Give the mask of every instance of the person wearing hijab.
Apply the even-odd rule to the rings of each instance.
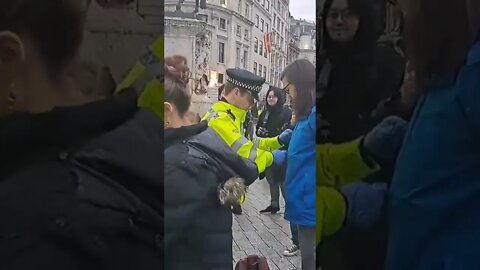
[[[286,95],[281,88],[270,86],[270,88],[267,92],[266,97],[266,110],[261,113],[258,120],[256,128],[256,134],[258,137],[265,138],[274,137],[279,135],[289,127],[292,113],[288,107],[284,106],[286,99]],[[279,202],[280,188],[283,194],[283,186],[284,176],[275,169],[270,168],[266,170],[265,174],[270,187],[271,204],[267,207],[259,212],[264,213],[275,213],[280,210]],[[275,171],[277,171],[276,176],[278,177],[275,177]]]

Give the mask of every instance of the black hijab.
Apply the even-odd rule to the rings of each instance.
[[[381,101],[391,96],[398,90],[403,77],[404,62],[401,56],[392,49],[377,46],[377,40],[380,35],[377,10],[372,0],[347,0],[350,11],[359,17],[358,29],[353,39],[342,43],[335,41],[329,36],[326,25],[328,15],[334,0],[326,0],[323,12],[323,29],[325,33],[323,41],[325,53],[319,56],[320,67],[328,60],[331,64],[331,69],[328,78],[328,84],[322,97],[317,99],[319,117],[329,123],[325,129],[317,132],[317,134],[326,134],[317,138],[319,143],[331,142],[339,143],[355,139],[369,131],[376,123],[371,118],[372,113]]]

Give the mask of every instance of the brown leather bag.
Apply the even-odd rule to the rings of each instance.
[[[257,255],[251,255],[247,257],[240,260],[236,265],[235,270],[270,270],[267,260],[265,257]]]

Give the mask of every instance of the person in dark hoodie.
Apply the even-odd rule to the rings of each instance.
[[[71,108],[67,90],[71,81],[66,75],[68,68],[73,62],[82,38],[84,12],[78,1],[70,0],[37,1],[33,0],[2,0],[0,4],[0,111],[0,216],[3,221],[0,225],[0,269],[163,269],[163,174],[161,150],[163,146],[161,122],[151,110],[137,108],[138,94],[133,89],[115,97]]]
[[[404,59],[391,47],[376,45],[379,34],[377,22],[381,15],[376,12],[371,0],[326,0],[323,10],[324,44],[325,53],[318,55],[319,71],[317,75],[317,102],[318,106],[317,123],[317,144],[344,143],[363,136],[389,115],[403,116],[398,109],[400,98],[400,88],[403,81],[405,65]],[[317,260],[321,262],[324,269],[341,269],[339,263],[344,264],[345,269],[366,269],[373,270],[382,268],[385,249],[386,227],[383,212],[386,204],[387,184],[383,183],[370,185],[362,182],[340,187],[349,207],[346,221],[352,221],[355,212],[364,214],[367,207],[372,212],[375,208],[377,220],[365,227],[345,226],[342,231],[331,237],[326,237],[318,249]],[[383,170],[369,177],[368,181],[390,182],[394,161],[379,165]],[[391,151],[390,155],[397,153],[391,149],[383,149],[382,152]],[[400,132],[397,136],[404,136]]]
[[[187,73],[186,58],[179,56],[175,56],[165,59],[165,101],[164,105],[165,125],[165,236],[165,269],[178,270],[188,269],[195,270],[208,270],[233,269],[232,238],[232,216],[231,207],[239,204],[246,191],[246,186],[254,182],[258,175],[256,164],[249,160],[241,157],[226,144],[216,131],[210,128],[205,121],[195,125],[189,125],[186,115],[190,106],[190,96],[187,92],[185,76],[181,74]]]
[[[377,46],[378,33],[376,25],[374,9],[370,0],[326,0],[323,11],[323,25],[325,33],[323,43],[326,53],[318,54],[317,95],[318,113],[329,125],[319,126],[320,131],[317,135],[319,142],[341,143],[352,140],[368,132],[386,116],[378,116],[376,120],[371,117],[380,102],[396,95],[399,91],[403,78],[405,62],[401,56],[393,49],[383,46]]]
[[[284,105],[286,101],[286,95],[282,89],[276,87],[270,86],[270,88],[267,92],[266,97],[266,110],[261,113],[258,119],[256,130],[256,136],[263,138],[268,138],[278,136],[285,130],[289,128],[292,113],[290,109]],[[269,212],[274,214],[280,210],[279,205],[280,188],[283,192],[284,172],[285,168],[278,169],[276,168],[270,168],[266,170],[265,174],[270,187],[271,204],[266,209],[259,211],[263,213]]]

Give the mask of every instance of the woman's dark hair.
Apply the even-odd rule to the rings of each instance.
[[[292,85],[294,85],[297,91],[297,96],[292,101],[293,105],[293,109],[297,119],[308,116],[315,102],[316,76],[316,71],[315,67],[312,63],[305,59],[300,59],[293,62],[285,68],[281,76],[281,80],[285,79]]]
[[[368,54],[372,54],[377,40],[380,34],[379,27],[379,22],[375,19],[379,17],[375,13],[374,1],[370,0],[347,0],[348,7],[351,12],[359,17],[359,22],[358,29],[353,40],[344,44],[340,44],[332,40],[328,33],[327,26],[327,19],[332,5],[335,0],[326,0],[323,8],[322,19],[322,25],[324,34],[323,37],[323,49],[327,51],[330,57],[334,58],[337,57],[343,57],[348,58],[352,54],[359,53]]]
[[[426,85],[434,75],[454,74],[463,65],[471,43],[469,29],[469,20],[465,1],[435,0],[419,0],[415,2],[417,10],[410,15],[406,17],[406,48],[408,57],[411,62],[416,74],[416,89],[422,91]]]
[[[185,115],[188,111],[190,106],[191,99],[191,95],[187,92],[187,86],[190,75],[189,69],[187,65],[187,60],[184,56],[175,55],[174,56],[165,58],[164,71],[165,69],[165,102],[169,102],[175,105],[178,111],[181,116]]]
[[[84,11],[81,7],[81,1],[75,0],[50,0],[46,1],[32,0],[0,0],[0,31],[11,31],[18,34],[23,33],[28,33],[32,38],[47,66],[49,75],[54,77],[67,68],[68,65],[75,56],[83,38]]]

